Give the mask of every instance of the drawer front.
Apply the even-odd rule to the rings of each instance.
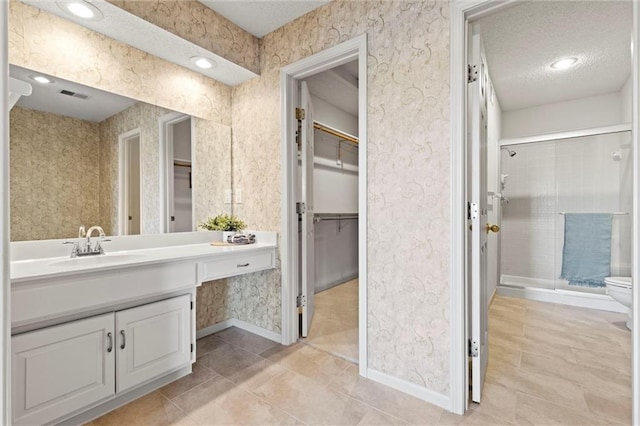
[[[247,254],[202,263],[200,269],[202,272],[200,281],[206,281],[228,277],[273,268],[275,264],[273,251],[267,251],[263,252]]]

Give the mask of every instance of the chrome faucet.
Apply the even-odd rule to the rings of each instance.
[[[78,242],[73,242],[69,241],[62,244],[73,244],[71,255],[72,258],[79,256],[97,255],[101,255],[105,254],[100,242],[111,241],[104,238],[105,234],[103,230],[100,226],[91,226],[88,231],[85,232],[85,228],[82,224],[79,229],[78,238],[79,238]],[[92,247],[91,242],[91,235],[97,230],[101,239],[96,242],[95,246]],[[86,244],[81,248],[81,243],[86,236]]]

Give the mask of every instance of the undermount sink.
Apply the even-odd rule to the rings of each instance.
[[[108,265],[137,260],[141,260],[147,255],[141,254],[108,254],[104,255],[100,255],[77,257],[54,261],[48,265],[62,268],[80,266],[99,266]]]

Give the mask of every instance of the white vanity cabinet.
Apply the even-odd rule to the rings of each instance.
[[[193,345],[191,339],[191,299],[189,295],[182,296],[121,311],[115,313],[115,318],[117,337],[116,354],[117,372],[117,392],[125,391],[165,373],[190,364]]]
[[[56,424],[83,424],[191,373],[195,356],[197,287],[206,281],[270,269],[276,266],[276,233],[258,233],[263,242],[244,246],[212,246],[209,242],[218,238],[218,234],[194,232],[165,235],[112,237],[111,249],[120,248],[101,256],[81,258],[60,257],[60,240],[12,243],[12,252],[21,254],[21,260],[13,260],[11,264],[12,397],[12,423],[17,425]]]
[[[164,300],[12,336],[13,424],[40,424],[52,422],[123,393],[145,383],[191,364],[193,347],[191,294]]]
[[[114,314],[110,313],[30,332],[12,337],[12,384],[13,424],[43,424],[82,408],[115,395],[115,365]]]

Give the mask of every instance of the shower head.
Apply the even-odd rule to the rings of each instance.
[[[506,150],[508,153],[510,157],[514,157],[517,153],[518,152],[510,150],[506,147],[501,147],[501,149]]]

